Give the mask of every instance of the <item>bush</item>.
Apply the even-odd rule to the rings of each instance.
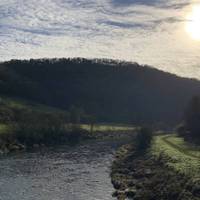
[[[198,96],[194,96],[196,97],[193,97],[191,101],[190,101],[188,106],[187,107],[184,118],[185,126],[186,129],[189,134],[188,135],[188,139],[196,143],[200,143],[200,97]]]
[[[84,138],[86,139],[88,137],[88,133],[90,133],[86,130],[84,130],[79,127],[73,127],[72,130],[71,130],[67,133],[67,137],[68,143],[72,145],[77,143],[80,142],[81,139]]]
[[[181,124],[176,127],[176,131],[178,134],[180,136],[185,138],[187,135],[187,130],[184,124]]]
[[[144,151],[149,147],[150,147],[152,139],[152,130],[150,128],[142,127],[137,135],[136,142],[137,140],[137,149],[143,151],[144,149]]]
[[[65,129],[64,124],[65,122],[64,115],[57,113],[52,113],[44,112],[29,110],[24,110],[26,111],[22,111],[20,115],[18,115],[18,121],[16,125],[15,137],[20,143],[29,145],[30,146],[36,144],[50,144],[59,143],[63,141],[63,138],[65,134]]]

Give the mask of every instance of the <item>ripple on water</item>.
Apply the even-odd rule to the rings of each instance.
[[[25,153],[7,157],[0,160],[0,200],[57,200],[110,200],[112,199],[111,195],[114,190],[111,184],[109,175],[111,163],[114,155],[114,151],[119,144],[107,142],[100,142],[97,144],[86,144],[77,146],[72,148],[66,147],[59,148],[55,150],[51,149],[39,152]]]

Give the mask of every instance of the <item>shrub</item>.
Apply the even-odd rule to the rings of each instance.
[[[137,136],[136,140],[137,142],[137,149],[143,151],[144,149],[144,151],[149,147],[150,147],[152,139],[152,131],[151,129],[146,127],[142,127],[138,133]]]
[[[194,142],[200,143],[200,97],[198,96],[196,96],[192,98],[192,99],[189,103],[186,110],[184,118],[186,130],[189,132],[189,139],[190,139]]]
[[[176,127],[176,131],[178,134],[180,136],[185,138],[187,135],[187,130],[184,124],[181,124]]]

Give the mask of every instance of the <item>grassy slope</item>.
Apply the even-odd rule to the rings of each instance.
[[[42,104],[38,104],[34,102],[25,100],[23,99],[17,98],[13,98],[2,96],[0,96],[0,101],[4,103],[6,105],[12,108],[26,109],[30,109],[42,111],[47,112],[64,112],[63,110],[53,107],[47,106]]]
[[[12,110],[13,109],[25,110],[40,111],[47,113],[64,113],[64,111],[53,107],[51,107],[44,105],[38,104],[31,101],[27,101],[23,99],[17,98],[13,98],[0,95],[0,105],[7,107]],[[0,123],[0,146],[4,145],[4,142],[1,142],[8,139],[10,135],[10,133],[13,133],[13,128],[11,124],[8,124]],[[15,142],[14,140],[13,142]]]
[[[52,107],[46,106],[47,105],[37,104],[33,102],[24,100],[25,99],[16,98],[12,98],[4,96],[0,96],[0,102],[2,103],[10,108],[26,109],[39,111],[50,112],[64,112],[63,110]],[[0,134],[9,132],[10,128],[9,125],[0,123]]]
[[[9,130],[9,126],[5,124],[0,124],[0,134],[5,133],[7,133]]]
[[[28,109],[41,111],[48,112],[64,112],[66,111],[57,108],[48,106],[41,104],[37,104],[31,101],[27,101],[23,99],[15,98],[11,98],[3,96],[0,96],[0,101],[11,108]],[[93,130],[96,131],[100,132],[113,131],[129,131],[134,130],[134,128],[130,126],[125,125],[111,124],[95,124]],[[0,124],[0,134],[2,133],[6,133],[8,130],[9,132],[9,126],[4,124]],[[82,124],[81,127],[82,128],[88,131],[90,131],[90,125],[84,124]]]
[[[200,149],[197,148],[188,144],[181,138],[174,134],[175,135],[156,136],[154,139],[153,146],[152,144],[151,152],[154,156],[159,157],[161,154],[165,159],[166,165],[186,175],[188,175],[194,178],[200,178]]]

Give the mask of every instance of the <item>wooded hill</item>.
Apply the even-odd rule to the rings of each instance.
[[[57,107],[64,109],[69,110],[72,105],[82,109],[87,113],[96,117],[99,122],[131,123],[133,124],[150,123],[173,125],[180,121],[186,105],[192,96],[200,94],[200,82],[196,80],[181,78],[171,74],[146,66],[142,66],[136,63],[118,61],[101,59],[90,60],[81,58],[76,58],[72,59],[62,59],[18,60],[14,60],[0,64],[0,95],[12,97],[19,97],[39,103]]]

